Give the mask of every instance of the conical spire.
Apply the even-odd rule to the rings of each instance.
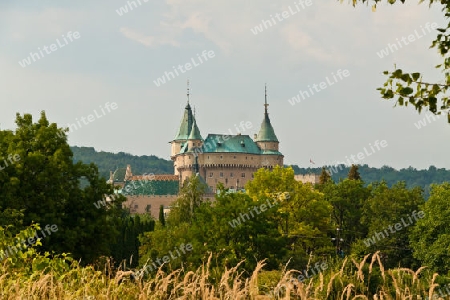
[[[191,131],[194,117],[193,116],[191,107],[189,102],[190,90],[189,85],[189,81],[188,79],[187,86],[187,104],[185,108],[185,110],[180,126],[179,130],[174,140],[176,141],[179,140],[185,140],[189,138],[190,132]]]
[[[198,127],[196,123],[195,117],[194,116],[192,127],[190,131],[190,136],[189,134],[188,140],[203,140]]]
[[[279,142],[276,136],[268,115],[268,108],[269,104],[267,102],[267,86],[265,86],[265,105],[264,103],[265,109],[264,118],[259,132],[255,141],[260,142],[262,141]]]

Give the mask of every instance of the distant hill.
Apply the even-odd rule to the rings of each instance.
[[[424,189],[426,200],[429,196],[430,184],[436,184],[444,182],[450,182],[450,171],[443,168],[438,169],[432,165],[426,170],[418,170],[412,167],[397,170],[391,167],[385,166],[378,168],[369,167],[367,164],[359,166],[359,171],[362,178],[366,184],[377,181],[385,180],[390,187],[398,181],[405,181],[408,187],[420,186]],[[332,168],[338,172],[333,172],[332,177],[335,182],[337,182],[341,179],[347,178],[350,167],[343,165],[341,168],[334,166]],[[308,174],[312,173],[316,174],[320,174],[322,169],[321,167],[315,168],[301,168],[294,164],[293,167],[295,174]]]
[[[85,163],[94,163],[98,166],[100,174],[107,180],[109,177],[109,170],[113,171],[119,168],[124,168],[130,163],[134,175],[147,173],[162,174],[173,174],[173,163],[172,161],[159,158],[153,155],[149,156],[137,156],[122,152],[116,154],[102,151],[98,152],[92,147],[83,147],[73,146],[71,148],[74,154],[74,161],[82,161]],[[358,167],[362,178],[367,184],[372,182],[384,180],[391,186],[399,181],[405,181],[408,187],[421,186],[425,192],[426,197],[428,199],[430,184],[435,183],[450,182],[450,171],[442,168],[438,169],[431,165],[428,170],[418,170],[412,167],[398,170],[387,166],[380,168],[374,168],[367,165],[362,165]],[[332,167],[338,171],[331,176],[336,183],[341,179],[346,178],[350,168],[342,165],[342,168]],[[321,167],[315,168],[301,168],[296,165],[291,165],[296,174],[308,174],[312,173],[317,174],[321,174]]]
[[[116,153],[118,154],[102,151],[98,152],[92,147],[83,147],[73,146],[71,149],[74,155],[74,162],[81,161],[84,163],[94,163],[98,166],[100,174],[106,179],[109,179],[109,171],[114,171],[118,168],[125,168],[129,163],[131,166],[133,174],[139,175],[144,173],[165,174],[173,174],[173,162],[171,161],[159,158],[153,155],[149,156],[137,156],[122,152]]]

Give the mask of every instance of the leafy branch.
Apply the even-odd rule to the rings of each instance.
[[[450,58],[448,54],[450,47],[450,21],[445,28],[437,28],[438,35],[429,48],[436,48],[438,52],[443,58],[443,62],[435,67],[441,70],[444,78],[439,82],[432,83],[423,81],[423,75],[419,72],[404,73],[401,69],[397,69],[394,65],[395,70],[391,72],[386,70],[382,73],[388,77],[382,88],[378,88],[383,99],[389,100],[393,99],[397,100],[395,106],[405,106],[412,105],[420,114],[425,106],[434,114],[439,115],[443,112],[448,113],[448,121],[450,124],[450,115],[448,111],[450,107],[449,96],[447,93],[450,86]],[[440,2],[446,19],[450,18],[450,1],[444,0],[429,0],[429,6]],[[375,11],[378,3],[382,2],[382,0],[351,0],[354,7],[359,2],[368,4],[373,2],[372,10]],[[386,0],[390,4],[394,4],[397,0]],[[407,0],[400,0],[404,4]],[[419,3],[425,2],[420,0]]]

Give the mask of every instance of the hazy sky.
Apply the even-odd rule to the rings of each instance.
[[[287,163],[307,167],[311,158],[317,166],[342,160],[367,150],[360,163],[378,167],[382,166],[427,168],[429,164],[450,169],[450,144],[448,140],[450,129],[445,116],[435,120],[426,119],[427,112],[420,115],[412,108],[393,108],[395,102],[382,100],[376,90],[385,81],[381,71],[392,70],[395,64],[403,70],[424,72],[428,81],[440,79],[440,73],[432,67],[441,62],[436,50],[428,48],[436,34],[424,27],[434,22],[441,27],[446,24],[438,4],[430,9],[426,4],[380,5],[375,13],[367,6],[352,7],[349,2],[313,0],[301,3],[292,1],[213,1],[199,0],[133,1],[114,0],[102,1],[40,1],[0,2],[0,121],[2,129],[14,129],[15,112],[30,113],[37,119],[40,110],[45,110],[50,121],[62,126],[81,124],[69,134],[69,144],[94,147],[98,150],[157,156],[169,159],[171,141],[176,135],[186,102],[186,80],[191,80],[191,104],[195,106],[197,122],[203,138],[209,133],[236,133],[235,124],[251,122],[252,126],[241,133],[251,135],[258,132],[263,117],[264,83],[268,84],[269,114]],[[154,82],[170,71],[175,76],[159,86]],[[309,92],[299,103],[289,103],[300,91]],[[373,145],[378,141],[386,141],[379,151]],[[118,105],[108,111],[106,103]],[[255,34],[255,27],[260,25],[263,30]],[[417,129],[420,120],[427,125]],[[382,48],[388,54],[380,58]],[[119,9],[127,6],[128,13]]]

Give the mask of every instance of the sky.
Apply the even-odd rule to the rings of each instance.
[[[384,70],[394,70],[394,65],[406,71],[424,73],[425,80],[442,82],[442,74],[433,67],[442,61],[436,50],[429,48],[436,34],[435,26],[442,27],[446,25],[440,5],[429,6],[412,1],[408,4],[379,4],[375,12],[367,5],[352,6],[350,1],[270,1],[266,0],[252,1],[161,0],[29,1],[0,2],[0,129],[15,129],[15,113],[31,113],[36,121],[43,109],[50,121],[64,128],[72,124],[68,137],[70,145],[93,147],[98,151],[123,152],[139,155],[153,155],[170,160],[170,142],[175,138],[187,99],[187,80],[191,81],[190,102],[195,109],[197,124],[203,137],[210,133],[237,133],[239,124],[252,124],[239,131],[252,136],[258,133],[264,112],[264,90],[267,83],[269,115],[279,141],[285,164],[296,164],[303,167],[334,164],[361,153],[358,163],[378,167],[386,165],[399,169],[411,166],[420,169],[433,165],[439,168],[450,168],[448,136],[450,129],[445,116],[432,118],[427,110],[420,114],[411,107],[394,107],[395,101],[382,100],[377,90],[385,81]]]

